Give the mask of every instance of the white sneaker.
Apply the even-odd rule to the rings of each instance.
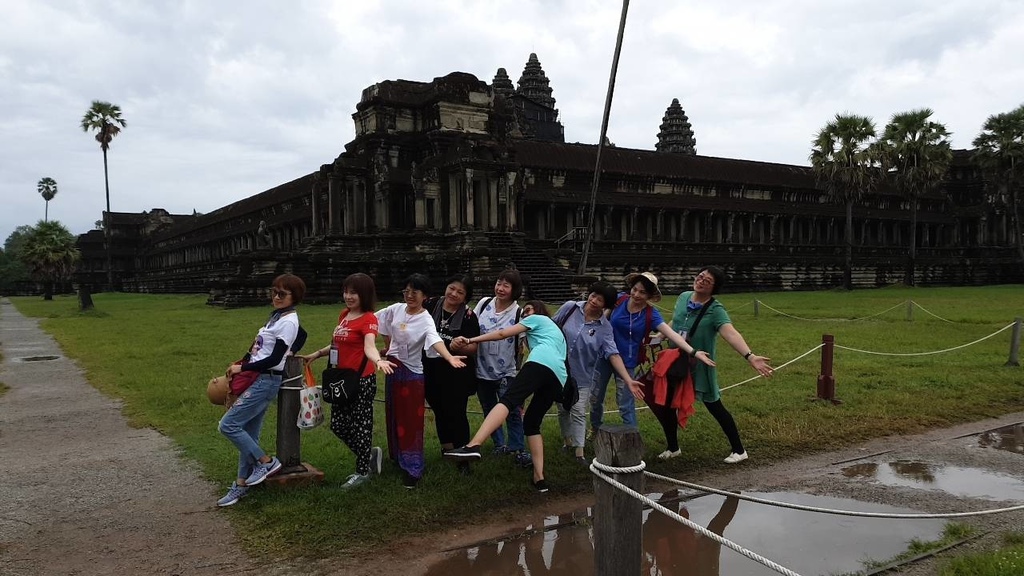
[[[732,464],[738,463],[748,459],[748,455],[745,451],[741,453],[732,453],[726,458],[724,460],[725,463]]]
[[[665,450],[656,457],[662,460],[666,460],[677,457],[681,455],[681,450],[671,451],[669,450]]]

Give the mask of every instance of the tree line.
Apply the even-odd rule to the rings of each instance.
[[[845,248],[844,287],[850,289],[852,285],[853,205],[866,194],[887,184],[910,201],[910,231],[904,283],[913,286],[916,263],[918,199],[938,189],[946,179],[952,159],[951,134],[945,125],[932,119],[933,111],[928,107],[894,114],[879,135],[871,118],[854,114],[838,114],[818,131],[813,141],[809,158],[818,183],[834,201],[845,205]],[[1020,213],[1021,186],[1024,181],[1024,103],[1011,111],[990,116],[973,142],[975,160],[986,176],[986,189],[990,201],[1007,206],[1019,264],[1024,268],[1024,257]]]

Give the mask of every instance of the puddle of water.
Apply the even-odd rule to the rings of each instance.
[[[907,543],[914,538],[930,540],[939,537],[944,523],[939,520],[897,520],[833,516],[772,507],[711,495],[684,502],[672,492],[664,495],[650,495],[664,506],[735,542],[801,574],[807,575],[853,572],[862,569],[865,559],[887,559],[906,550]],[[470,574],[574,576],[595,573],[593,531],[584,514],[548,518],[544,524],[558,527],[524,537],[480,545],[454,552],[428,570],[428,575]],[[770,576],[778,573],[696,533],[657,511],[645,510],[644,515],[642,573],[663,576]],[[749,493],[765,498],[821,507],[883,512],[914,512],[908,509],[846,499],[794,493]]]
[[[1024,453],[1024,424],[1017,424],[985,432],[979,435],[978,442],[979,446],[1004,450],[1016,453]]]
[[[895,461],[883,464],[868,462],[844,468],[840,471],[849,478],[861,478],[886,485],[943,491],[954,495],[993,500],[1024,500],[1024,482],[1010,476],[995,473],[981,469],[941,465],[917,461]]]
[[[24,362],[49,361],[54,360],[60,358],[59,356],[49,355],[45,355],[41,356],[37,356],[25,357],[18,359]]]

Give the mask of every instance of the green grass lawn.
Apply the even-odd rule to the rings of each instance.
[[[722,393],[752,456],[748,465],[835,448],[882,435],[905,433],[1024,410],[1024,369],[1006,366],[1011,330],[963,349],[923,356],[883,356],[839,350],[835,351],[835,377],[840,406],[809,401],[815,393],[821,353],[816,352],[780,370],[772,380],[759,379]],[[223,409],[210,405],[205,398],[206,381],[244,353],[270,308],[226,310],[205,306],[205,296],[96,294],[96,311],[79,314],[74,297],[59,297],[50,302],[32,298],[11,298],[22,313],[44,318],[42,325],[87,372],[89,381],[101,391],[124,400],[124,410],[134,426],[155,428],[174,439],[211,479],[226,487],[234,476],[237,452],[216,430]],[[481,520],[486,515],[513,518],[526,506],[541,505],[547,497],[593,490],[589,473],[561,451],[557,421],[549,417],[544,428],[547,476],[554,491],[545,496],[532,493],[529,473],[500,457],[485,457],[468,478],[457,475],[453,466],[442,460],[428,411],[425,476],[416,491],[403,490],[396,467],[386,465],[382,477],[348,494],[337,489],[354,467],[353,455],[324,426],[303,434],[302,458],[327,473],[324,486],[290,490],[258,490],[241,504],[225,511],[239,521],[240,533],[254,552],[311,556],[354,552],[407,535],[420,535]],[[999,287],[730,294],[719,297],[753,350],[781,365],[820,345],[823,334],[834,334],[837,345],[877,352],[912,353],[951,349],[991,334],[1024,314],[1024,290],[1020,285]],[[684,457],[663,463],[653,457],[665,448],[660,428],[648,411],[639,412],[641,431],[648,446],[646,460],[653,471],[684,477],[697,470],[721,466],[730,448],[721,430],[702,408],[679,435]],[[299,307],[302,324],[310,333],[309,349],[326,344],[341,305]],[[720,384],[724,387],[755,375],[745,362],[719,339]],[[376,405],[375,443],[384,447],[383,404]],[[273,410],[264,428],[263,446],[273,449],[275,425]],[[911,299],[931,314],[915,306],[909,322],[906,302]],[[675,299],[666,297],[659,305],[671,310]],[[613,389],[605,409],[614,409]],[[754,299],[763,302],[755,318]],[[618,423],[618,415],[609,415],[606,422]],[[474,428],[483,417],[471,416]],[[211,506],[220,493],[210,493]]]

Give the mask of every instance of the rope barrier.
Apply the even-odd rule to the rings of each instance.
[[[595,459],[591,462],[590,471],[603,481],[671,518],[705,537],[709,538],[750,559],[787,576],[800,576],[799,574],[735,543],[676,513],[616,480],[604,474],[604,472],[615,473],[626,473],[643,471],[646,465],[642,460],[639,466],[617,468],[601,464]]]
[[[933,313],[926,309],[916,302],[912,300],[909,301],[918,308],[928,314],[940,320],[948,323],[955,324],[955,322],[941,317]]]
[[[278,389],[285,390],[302,390],[306,386],[284,386],[283,384],[301,379],[303,378],[303,374],[298,374],[300,375],[295,376],[282,380],[282,386]]]
[[[972,517],[990,515],[1024,510],[1024,504],[1008,507],[969,512],[953,513],[896,513],[868,512],[827,508],[796,504],[759,498],[700,485],[645,471],[645,475],[658,480],[708,493],[737,498],[755,503],[784,508],[835,515],[861,517],[897,519],[939,519]]]
[[[773,369],[774,373],[818,350],[824,346],[824,344],[819,344],[797,357]],[[760,373],[748,379],[743,381],[720,389],[720,392],[745,384],[762,377]]]
[[[943,353],[958,350],[978,343],[993,337],[1006,330],[1015,326],[1015,321],[991,334],[969,343],[946,349],[934,351],[907,353],[882,352],[865,350],[834,344],[835,348],[861,353],[868,354],[886,356],[901,356],[901,357],[930,355]]]
[[[847,322],[860,321],[880,316],[904,305],[904,303],[901,303],[880,312],[866,316],[852,319],[840,318],[809,318],[801,317],[789,314],[776,309],[761,301],[759,301],[760,305],[780,315],[795,319],[804,321],[825,322],[833,322],[838,321]]]

